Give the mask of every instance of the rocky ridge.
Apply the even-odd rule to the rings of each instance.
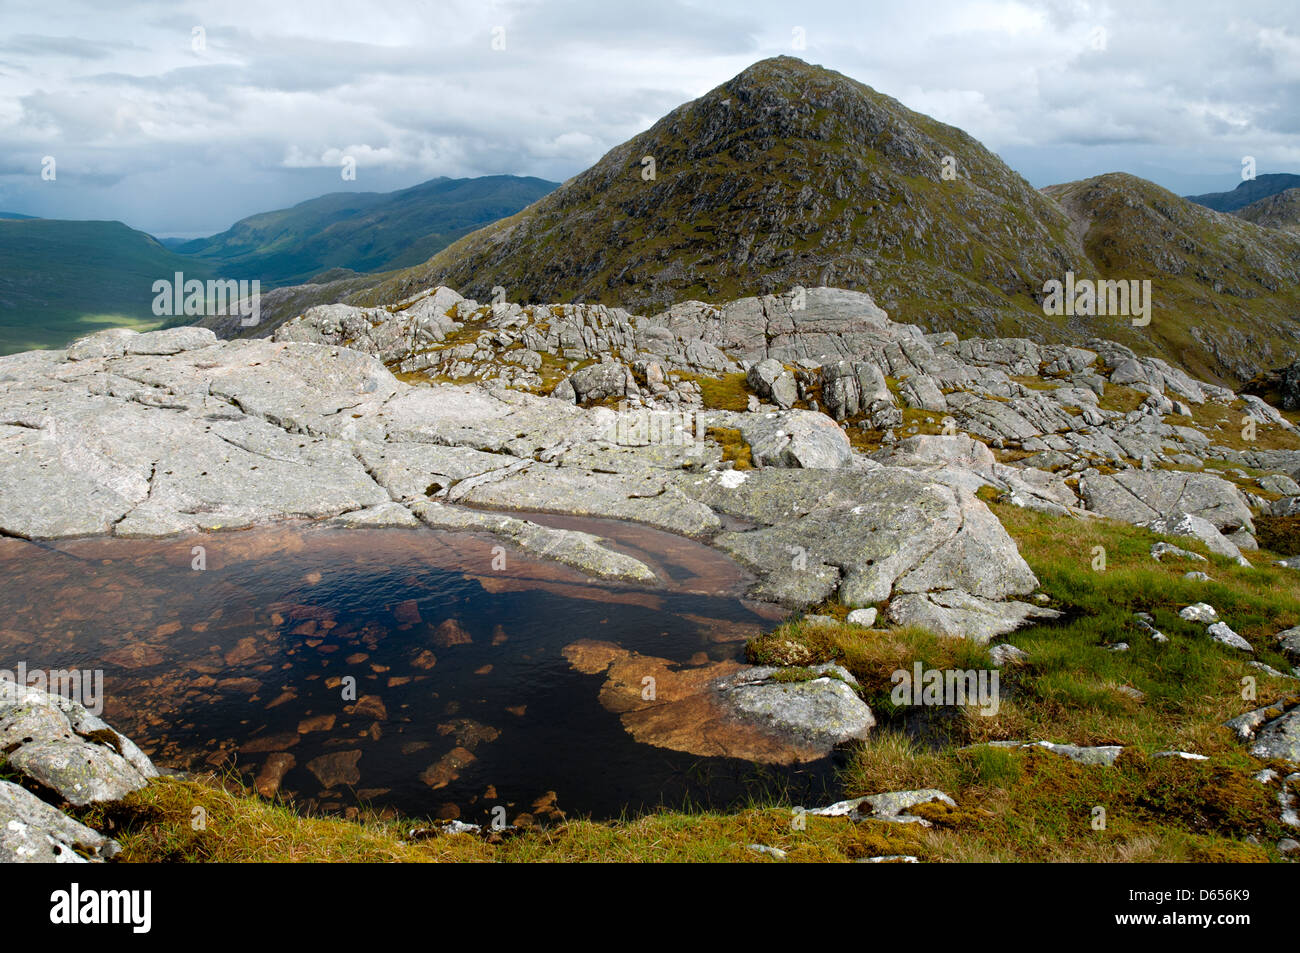
[[[931,331],[998,337],[1012,334],[1066,346],[1099,335],[1216,381],[1234,383],[1299,357],[1296,319],[1300,242],[1293,229],[1268,227],[1206,208],[1132,175],[1110,174],[1037,190],[976,140],[842,74],[786,56],[762,60],[694,101],[685,103],[529,208],[468,235],[421,265],[395,272],[277,290],[262,298],[262,324],[250,330],[220,317],[204,321],[224,336],[265,336],[313,304],[385,305],[441,283],[477,299],[603,304],[648,314],[697,298],[718,306],[747,294],[816,285],[871,291],[893,316]],[[1067,271],[1084,280],[1150,281],[1150,323],[1135,327],[1129,313],[1050,318],[1044,313],[1045,282],[1065,279]]]

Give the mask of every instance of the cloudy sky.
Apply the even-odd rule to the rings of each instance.
[[[514,173],[564,180],[684,101],[699,96],[761,58],[786,53],[831,67],[977,137],[1037,186],[1118,170],[1143,176],[1181,193],[1231,189],[1240,179],[1242,156],[1255,156],[1258,172],[1300,171],[1300,5],[1293,0],[1253,0],[1248,4],[1194,0],[930,0],[925,1],[605,0],[168,0],[0,0],[0,210],[52,217],[116,219],[158,235],[203,235],[222,230],[239,218],[334,190],[388,191],[435,177]],[[343,157],[356,159],[356,180],[341,179]],[[41,177],[53,156],[54,178]]]

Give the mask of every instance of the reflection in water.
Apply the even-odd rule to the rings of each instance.
[[[308,810],[345,811],[362,802],[411,814],[485,822],[499,805],[508,817],[617,816],[663,804],[726,805],[785,793],[797,805],[830,796],[830,760],[783,769],[684,754],[635,742],[598,700],[602,679],[573,669],[562,649],[581,638],[607,641],[636,652],[692,667],[740,657],[745,639],[769,626],[780,613],[738,598],[746,580],[734,565],[706,546],[645,528],[603,521],[535,517],[539,521],[595,532],[648,564],[670,584],[653,591],[598,585],[573,570],[508,553],[505,569],[493,569],[494,538],[416,530],[341,530],[292,524],[158,541],[84,540],[48,545],[0,539],[0,667],[104,669],[105,717],[167,769],[234,769],[268,795],[280,792]]]

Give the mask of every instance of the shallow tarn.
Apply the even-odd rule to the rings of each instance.
[[[563,650],[579,640],[599,640],[686,668],[742,658],[745,639],[775,626],[781,611],[741,597],[750,579],[725,557],[702,544],[650,529],[611,521],[535,516],[539,522],[596,533],[652,567],[667,584],[656,590],[601,584],[563,566],[531,559],[489,537],[427,530],[349,530],[297,523],[161,540],[92,539],[49,544],[0,539],[0,668],[104,670],[104,718],[142,746],[162,769],[234,771],[267,795],[280,793],[306,811],[345,812],[359,806],[477,822],[504,819],[611,818],[664,806],[729,808],[752,802],[823,803],[837,795],[832,758],[795,765],[761,765],[738,759],[699,756],[635,741],[599,699],[603,679],[575,669]]]

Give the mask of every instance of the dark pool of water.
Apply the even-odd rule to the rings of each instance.
[[[736,760],[695,756],[636,742],[598,699],[603,678],[576,672],[561,651],[579,639],[606,640],[634,651],[691,665],[741,657],[744,639],[775,624],[775,611],[740,598],[747,579],[735,566],[708,547],[648,529],[603,521],[537,517],[549,523],[594,531],[656,568],[669,585],[652,590],[598,584],[571,570],[508,552],[502,569],[495,539],[430,531],[345,531],[293,524],[161,541],[86,540],[47,545],[0,539],[0,669],[102,669],[105,681],[104,717],[146,749],[160,766],[184,770],[226,769],[269,784],[269,763],[288,763],[278,789],[305,810],[344,811],[363,803],[412,815],[486,821],[500,805],[510,820],[525,812],[543,821],[566,815],[605,818],[666,805],[726,806],[781,795],[798,805],[835,797],[830,759],[796,767],[767,767]],[[195,546],[203,546],[206,569],[194,569]],[[344,697],[345,679],[355,679],[355,702]]]

